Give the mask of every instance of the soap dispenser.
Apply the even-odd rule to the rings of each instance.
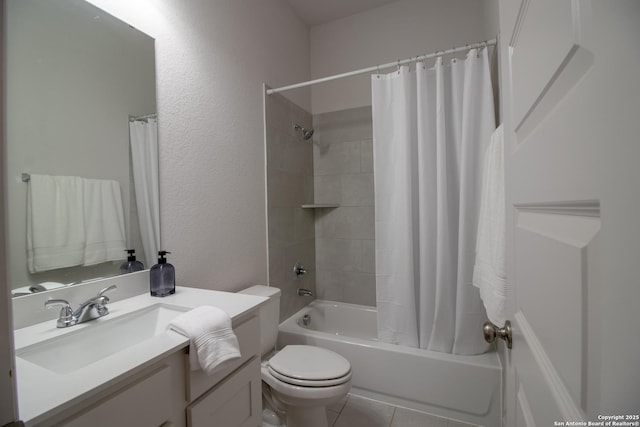
[[[120,269],[121,274],[131,273],[133,272],[140,271],[144,270],[144,266],[141,261],[136,260],[135,249],[127,249],[124,251],[128,253],[127,261],[121,264]]]
[[[150,292],[151,296],[162,297],[175,293],[175,270],[173,266],[167,262],[165,255],[171,252],[163,251],[158,251],[158,264],[154,265],[150,270]]]

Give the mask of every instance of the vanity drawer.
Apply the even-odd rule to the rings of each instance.
[[[173,402],[171,392],[172,383],[171,368],[165,365],[160,367],[138,381],[118,391],[96,404],[82,411],[77,415],[64,421],[60,425],[71,427],[84,427],[88,426],[97,427],[127,426],[154,427],[161,425],[171,419]]]
[[[262,416],[261,411],[261,391],[260,358],[255,356],[235,373],[224,380],[203,396],[187,407],[187,427],[217,426],[232,427],[256,427],[261,425]]]
[[[190,371],[189,356],[185,354],[186,372],[188,372],[186,384],[187,401],[190,402],[196,399],[254,356],[260,355],[260,341],[259,320],[257,316],[253,316],[233,328],[238,340],[240,346],[241,358],[230,364],[228,368],[209,376],[203,370]]]

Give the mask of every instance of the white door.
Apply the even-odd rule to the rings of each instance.
[[[623,416],[636,423],[640,409],[640,0],[500,0],[501,110],[505,125],[505,152],[507,191],[507,244],[510,315],[514,332],[513,350],[505,352],[505,426],[558,426],[569,421],[604,421],[603,416]]]

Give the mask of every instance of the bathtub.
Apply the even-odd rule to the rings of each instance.
[[[278,338],[279,349],[288,344],[310,344],[330,349],[348,358],[352,367],[353,393],[391,404],[421,411],[474,424],[492,427],[501,425],[501,366],[497,354],[493,352],[475,356],[458,356],[378,342],[376,335],[376,311],[373,307],[316,300],[280,324]],[[309,321],[305,327],[303,319],[307,314]]]

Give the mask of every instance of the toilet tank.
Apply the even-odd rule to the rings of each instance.
[[[280,295],[280,289],[261,285],[256,285],[237,292],[239,293],[266,297],[270,298],[268,302],[259,308],[260,336],[261,354],[264,355],[270,351],[275,347],[278,333],[279,321]]]

